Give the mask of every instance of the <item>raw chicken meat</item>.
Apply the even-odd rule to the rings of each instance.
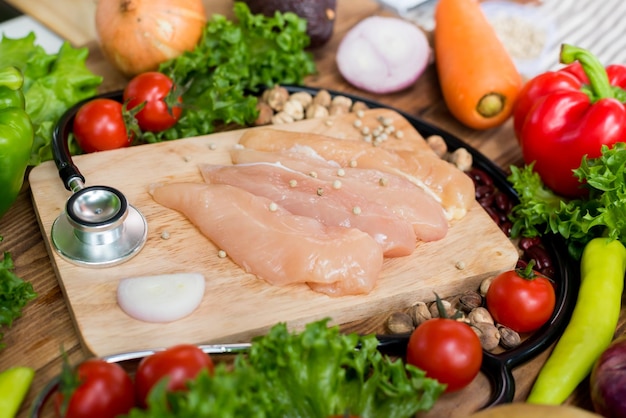
[[[472,180],[464,173],[448,162],[439,158],[433,153],[420,153],[375,147],[363,141],[346,139],[338,139],[311,133],[295,133],[266,128],[249,130],[241,136],[239,143],[242,147],[274,152],[300,146],[310,147],[326,160],[335,161],[343,167],[356,166],[363,168],[371,168],[402,176],[423,189],[438,201],[442,206],[448,219],[459,219],[465,216],[475,199],[475,192]]]
[[[230,258],[247,272],[254,274],[271,284],[281,286],[296,283],[308,283],[314,290],[333,296],[367,294],[373,289],[382,269],[383,257],[381,248],[371,236],[355,228],[335,227],[326,226],[313,218],[294,215],[270,200],[229,185],[192,183],[174,183],[165,185],[152,185],[150,192],[157,203],[182,213],[209,239],[228,254]]]
[[[364,195],[360,195],[341,183],[322,179],[291,169],[279,163],[259,162],[247,164],[223,165],[201,164],[200,170],[205,181],[216,184],[227,184],[244,189],[251,193],[268,198],[296,215],[313,217],[327,226],[339,226],[359,229],[371,235],[382,247],[384,256],[395,257],[410,255],[416,248],[416,236],[410,223],[398,216],[386,206],[370,200]]]
[[[425,242],[438,240],[444,238],[448,229],[448,224],[442,206],[430,195],[403,177],[373,169],[342,167],[333,162],[325,160],[310,147],[297,147],[292,150],[268,152],[238,147],[230,151],[233,163],[238,164],[261,162],[279,163],[291,169],[304,173],[314,172],[317,179],[329,181],[340,181],[343,187],[361,196],[366,196],[368,200],[384,205],[401,218],[411,223],[418,239]]]

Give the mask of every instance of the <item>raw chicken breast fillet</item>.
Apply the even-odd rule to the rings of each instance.
[[[313,218],[294,215],[268,199],[229,185],[192,183],[173,183],[165,185],[152,185],[150,192],[157,203],[182,213],[207,237],[216,245],[227,253],[230,258],[247,272],[254,274],[273,285],[282,286],[295,283],[307,283],[312,289],[333,296],[365,294],[372,290],[382,269],[383,257],[381,248],[371,236],[355,228],[335,227],[326,226]]]
[[[306,174],[314,172],[317,179],[329,181],[340,181],[343,187],[369,200],[385,206],[398,216],[407,221],[413,226],[417,239],[425,242],[438,240],[444,238],[447,233],[449,225],[442,207],[433,197],[420,188],[403,177],[373,169],[341,167],[336,163],[324,159],[309,147],[298,147],[288,150],[273,152],[268,152],[238,147],[230,151],[233,163],[240,164],[259,162],[272,162],[279,163],[289,168]]]
[[[356,194],[347,187],[337,185],[330,181],[320,179],[288,168],[278,163],[259,162],[250,164],[220,165],[202,164],[199,169],[207,183],[227,184],[244,189],[251,193],[268,198],[295,215],[312,217],[326,225],[356,228],[369,234],[382,246],[384,256],[397,257],[409,255],[416,249],[416,237],[412,225],[395,214],[385,206],[369,200],[364,196]]]
[[[296,133],[267,128],[249,130],[242,135],[238,144],[246,148],[272,152],[289,149],[298,146],[306,146],[312,148],[325,159],[335,161],[343,167],[356,166],[363,168],[371,168],[402,176],[423,189],[438,201],[442,206],[448,219],[459,219],[465,216],[475,200],[475,192],[473,182],[467,175],[450,163],[437,157],[434,153],[417,153],[413,151],[387,149],[383,147],[375,147],[363,141],[347,139],[338,139],[311,133]]]

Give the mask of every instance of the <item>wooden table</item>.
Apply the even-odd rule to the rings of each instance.
[[[25,184],[17,202],[0,221],[0,234],[5,238],[0,244],[0,251],[10,251],[16,264],[16,274],[32,283],[39,296],[25,308],[23,314],[5,334],[3,341],[7,347],[0,352],[0,370],[16,365],[29,366],[36,370],[34,382],[19,416],[27,416],[28,409],[36,395],[52,377],[59,373],[61,366],[61,350],[65,351],[74,364],[90,355],[81,345],[44,244],[31,200],[29,185]],[[342,36],[357,22],[370,15],[389,13],[372,1],[359,1],[339,0],[334,36],[329,43],[314,52],[319,74],[308,79],[306,84],[316,87],[323,87],[361,95],[395,107],[441,127],[473,146],[506,170],[512,164],[520,164],[521,158],[510,121],[501,127],[481,132],[465,128],[452,118],[442,100],[434,66],[430,66],[413,87],[398,93],[383,95],[367,94],[348,85],[337,71],[334,56]],[[35,17],[77,46],[87,46],[90,50],[88,65],[94,72],[106,76],[101,91],[108,91],[120,88],[126,81],[107,64],[98,49],[93,25],[84,23],[92,21],[96,1],[57,0],[52,7],[47,0],[8,0],[23,11]],[[481,406],[489,394],[488,381],[480,375],[468,388],[455,394],[444,395],[428,416],[463,416]],[[515,400],[524,400],[539,369],[548,355],[546,351],[530,362],[514,370],[517,390]],[[358,323],[345,325],[346,330],[364,332],[381,332],[386,314]],[[208,13],[230,14],[232,3],[228,0],[205,0]],[[567,402],[589,408],[588,386],[585,381]],[[623,309],[617,333],[626,334],[626,309]]]

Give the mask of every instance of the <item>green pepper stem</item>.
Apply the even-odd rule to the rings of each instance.
[[[561,48],[560,58],[562,64],[570,64],[575,61],[579,61],[583,69],[589,80],[592,93],[593,93],[592,101],[596,101],[602,98],[614,98],[614,92],[610,84],[606,70],[599,60],[590,51],[568,44],[563,44]]]
[[[20,70],[13,66],[8,66],[0,69],[0,86],[4,86],[12,90],[17,90],[21,88],[23,84],[24,79],[22,74]]]

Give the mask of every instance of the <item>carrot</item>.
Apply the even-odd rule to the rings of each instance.
[[[511,57],[497,36],[495,31],[482,11],[478,0],[440,0],[435,11],[434,43],[436,66],[444,99],[449,110],[455,118],[468,127],[481,130],[495,127],[504,123],[511,114],[514,103],[523,84],[522,78]]]

